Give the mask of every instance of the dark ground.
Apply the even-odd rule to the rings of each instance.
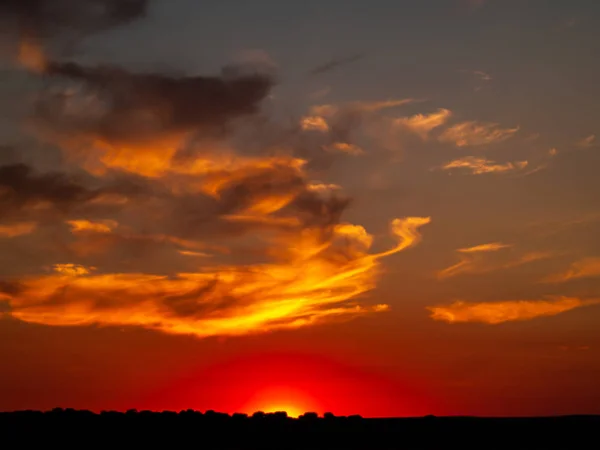
[[[28,411],[0,413],[0,445],[4,448],[34,448],[54,446],[85,449],[93,447],[130,448],[145,448],[242,449],[357,449],[368,450],[391,449],[473,449],[484,450],[493,448],[512,449],[600,449],[600,416],[575,416],[536,418],[502,418],[434,417],[391,419],[364,419],[359,416],[337,417],[330,415],[323,417],[308,413],[297,419],[288,418],[282,413],[231,416],[210,411],[203,413],[191,411],[157,413],[148,411],[104,412],[97,414],[87,411],[57,409],[49,412]]]

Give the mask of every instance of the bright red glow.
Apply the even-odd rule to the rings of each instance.
[[[263,354],[234,359],[224,363],[201,369],[190,375],[172,381],[145,398],[144,408],[159,410],[163,409],[178,410],[191,408],[203,411],[211,409],[216,411],[230,413],[239,412],[252,413],[258,411],[268,412],[285,411],[291,416],[297,416],[308,411],[320,413],[331,412],[337,415],[361,414],[366,417],[413,416],[429,414],[434,406],[414,382],[388,378],[376,373],[372,373],[325,358],[302,354],[287,355]]]

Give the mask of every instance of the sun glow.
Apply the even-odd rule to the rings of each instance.
[[[282,412],[286,412],[289,417],[296,418],[307,412],[319,412],[320,408],[316,400],[312,398],[304,392],[288,387],[273,387],[259,391],[246,405],[243,412],[250,414],[259,411],[267,413]]]

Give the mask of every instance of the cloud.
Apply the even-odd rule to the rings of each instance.
[[[474,70],[476,71],[471,72],[476,76],[482,81],[490,81],[493,79],[491,75],[483,71],[479,70]]]
[[[577,142],[577,146],[584,148],[590,148],[594,146],[596,141],[596,135],[592,134],[584,138]]]
[[[352,55],[341,58],[331,60],[331,61],[316,67],[309,72],[310,75],[317,75],[325,73],[336,69],[341,66],[353,63],[362,59],[366,56],[364,53],[360,53]]]
[[[37,225],[35,222],[19,222],[5,225],[0,224],[0,238],[11,238],[26,235],[32,233],[36,229]]]
[[[56,275],[20,279],[21,289],[16,293],[8,293],[12,316],[27,322],[67,326],[95,324],[125,326],[138,326],[170,333],[189,334],[201,337],[219,335],[239,335],[285,328],[297,328],[337,317],[349,317],[388,310],[388,305],[363,306],[355,302],[356,296],[374,288],[379,259],[417,244],[420,238],[418,228],[429,222],[428,218],[409,217],[392,221],[392,231],[399,241],[392,249],[381,253],[368,253],[373,238],[361,227],[349,224],[341,224],[331,227],[326,241],[319,230],[309,228],[295,238],[295,246],[279,245],[279,263],[256,266],[210,267],[196,273],[181,273],[171,276],[130,273],[91,274],[89,269],[75,264],[56,265]]]
[[[504,244],[499,242],[495,242],[489,243],[466,248],[459,249],[456,251],[463,253],[471,253],[490,252],[499,250],[511,247],[512,245],[508,244]]]
[[[177,76],[158,73],[140,73],[109,65],[88,66],[75,62],[64,62],[65,52],[53,50],[72,37],[76,43],[83,35],[111,28],[143,16],[147,2],[35,0],[31,11],[21,10],[14,1],[1,3],[0,11],[20,20],[31,20],[21,34],[21,62],[43,81],[29,118],[36,137],[62,151],[61,168],[49,173],[21,163],[0,168],[0,221],[9,234],[18,223],[36,223],[30,238],[19,240],[29,268],[1,281],[2,300],[9,303],[9,315],[22,321],[55,326],[129,326],[200,337],[257,333],[349,318],[389,310],[389,305],[371,303],[363,294],[376,288],[383,259],[420,243],[420,228],[429,223],[430,217],[408,217],[392,220],[390,226],[395,242],[387,251],[373,252],[374,237],[361,225],[342,220],[352,200],[326,178],[326,163],[344,155],[364,152],[353,138],[362,122],[384,110],[412,103],[413,99],[392,99],[374,102],[358,101],[340,105],[317,105],[304,115],[315,120],[288,125],[261,107],[276,83],[272,64],[260,54],[247,55],[242,64],[226,66],[219,74]],[[56,5],[69,7],[48,17],[44,8]],[[96,5],[109,8],[96,13]]]
[[[82,219],[84,220],[71,220],[67,222],[71,227],[73,233],[83,233],[87,232],[100,233],[111,233],[113,229],[118,226],[117,222],[112,220],[108,220],[97,222],[93,222],[88,220]]]
[[[510,138],[519,131],[520,127],[510,128],[500,128],[498,124],[494,123],[479,123],[475,121],[467,121],[452,126],[446,129],[439,137],[440,142],[447,143],[452,143],[458,147],[477,146],[485,145],[502,142]]]
[[[427,140],[431,131],[445,124],[453,114],[450,110],[441,108],[436,112],[427,115],[419,114],[405,118],[399,118],[394,120],[394,125],[398,127],[405,128],[421,137],[423,140]]]
[[[504,270],[541,260],[550,258],[556,255],[552,252],[546,251],[537,251],[527,252],[517,257],[513,257],[510,253],[508,258],[497,257],[492,259],[487,255],[494,254],[501,250],[511,248],[512,245],[495,242],[456,250],[459,254],[459,262],[451,266],[437,272],[437,278],[441,280],[463,274],[477,274],[486,273],[498,270]]]
[[[302,119],[301,124],[303,130],[315,130],[324,132],[329,131],[329,126],[323,117],[317,116],[307,116]]]
[[[445,171],[456,169],[462,169],[476,175],[494,173],[504,173],[518,171],[525,169],[528,165],[528,161],[509,162],[501,164],[483,157],[468,156],[448,162],[440,168]]]
[[[600,258],[596,257],[588,257],[572,263],[569,269],[564,272],[548,276],[544,281],[550,283],[559,283],[579,279],[600,277]]]
[[[117,67],[85,67],[72,63],[51,63],[45,73],[53,77],[64,77],[80,84],[77,90],[48,91],[38,99],[35,112],[35,121],[51,134],[63,140],[81,138],[97,145],[113,146],[141,143],[149,144],[155,139],[177,141],[189,132],[223,133],[233,119],[257,113],[260,102],[268,95],[273,83],[269,77],[243,68],[226,67],[221,75],[176,77],[155,73],[133,73]]]
[[[61,53],[72,51],[81,39],[89,35],[130,23],[147,15],[149,0],[1,0],[0,5],[0,26],[6,31],[17,35],[19,43],[17,50],[18,58],[23,65],[34,71],[43,71],[46,65],[46,53],[57,50]]]
[[[458,301],[446,306],[435,306],[426,308],[431,312],[432,319],[449,323],[483,323],[493,325],[513,321],[526,321],[541,317],[554,316],[581,307],[600,304],[600,300],[594,299],[583,299],[567,297],[559,297],[554,299],[536,300],[519,300],[473,303]]]
[[[85,275],[89,275],[93,269],[91,268],[87,268],[81,265],[69,263],[64,264],[55,264],[52,269],[59,274],[71,277],[81,276]]]
[[[64,211],[73,205],[91,200],[99,193],[88,188],[76,180],[60,172],[39,174],[30,167],[24,164],[13,164],[0,167],[0,217],[6,217],[19,211],[24,208],[53,209]]]

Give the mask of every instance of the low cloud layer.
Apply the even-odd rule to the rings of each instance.
[[[446,306],[436,306],[428,307],[432,319],[449,323],[481,323],[493,325],[515,321],[525,321],[543,317],[554,316],[578,308],[600,304],[600,300],[594,299],[582,299],[571,297],[560,297],[555,299],[543,300],[520,300],[471,303],[462,301],[458,301]]]

